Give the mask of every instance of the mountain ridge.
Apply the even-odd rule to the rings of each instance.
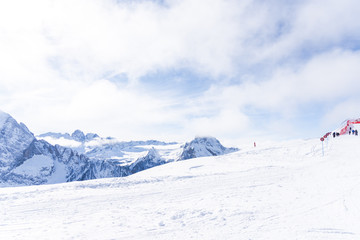
[[[220,155],[235,151],[235,148],[224,148],[217,139],[208,137],[196,138],[189,143],[181,144],[174,142],[167,143],[155,140],[120,142],[113,138],[102,138],[94,133],[85,133],[80,130],[75,130],[71,135],[67,133],[45,133],[36,137],[23,123],[19,123],[7,113],[0,112],[0,186],[9,186],[43,184],[88,180],[102,178],[127,176],[149,168],[175,161],[179,161],[198,157]],[[46,141],[51,138],[55,143],[59,140],[65,143],[64,146]],[[71,148],[65,144],[78,143]]]

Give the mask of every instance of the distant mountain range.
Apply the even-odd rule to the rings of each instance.
[[[217,139],[210,137],[198,137],[190,142],[184,144],[173,142],[168,143],[154,140],[122,142],[110,137],[104,138],[94,133],[87,133],[77,130],[71,134],[55,133],[50,132],[36,136],[22,123],[18,123],[15,119],[8,114],[0,111],[0,186],[11,186],[58,183],[103,178],[127,176],[143,170],[167,163],[199,157],[221,155],[236,151],[236,148],[225,148]]]

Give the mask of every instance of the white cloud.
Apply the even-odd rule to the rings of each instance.
[[[334,123],[325,117],[319,116],[322,112],[316,113],[308,112],[315,108],[324,109],[326,116],[330,116],[337,121],[341,118],[346,118],[346,115],[352,113],[348,117],[356,115],[357,110],[355,106],[358,102],[358,94],[360,87],[360,83],[359,79],[360,73],[360,52],[353,52],[337,50],[314,57],[302,66],[294,68],[284,67],[279,67],[270,79],[256,82],[250,81],[238,85],[228,86],[214,85],[202,98],[203,106],[211,106],[212,110],[216,109],[220,112],[229,105],[234,117],[240,112],[246,113],[249,109],[254,109],[259,114],[264,113],[261,129],[265,135],[267,131],[273,132],[273,135],[278,135],[295,134],[295,129],[299,130],[299,126],[303,118],[313,118],[314,125],[318,124],[318,117],[324,122],[325,127],[329,127],[329,122]],[[224,125],[219,125],[220,121],[214,120],[221,118],[221,114],[216,114],[214,118],[210,118],[214,121],[213,128],[221,127],[225,128],[229,132],[235,129],[247,136],[253,135],[257,131],[259,127],[252,124],[251,113],[247,118],[247,120],[242,123],[244,127],[238,126],[224,122]],[[206,128],[210,120],[199,117],[198,122]],[[314,129],[305,129],[301,131],[308,133]],[[354,102],[348,107],[344,107],[349,102]],[[348,99],[347,103],[343,105],[343,99]],[[277,117],[273,118],[265,115],[277,115]],[[207,108],[200,106],[201,110]],[[338,118],[333,116],[337,114]],[[228,116],[229,120],[233,118]]]
[[[88,132],[94,132],[107,136],[116,136],[123,139],[140,138],[144,136],[154,137],[155,129],[148,130],[147,128],[158,125],[165,124],[174,120],[170,113],[166,112],[166,103],[161,99],[157,99],[144,91],[131,88],[119,89],[112,83],[106,80],[99,80],[89,85],[84,83],[76,85],[70,83],[67,87],[76,87],[71,89],[67,99],[58,101],[53,105],[48,106],[47,104],[39,109],[24,109],[21,117],[31,115],[33,120],[28,124],[31,129],[38,133],[42,131],[72,131],[78,128]],[[35,104],[45,99],[33,99],[31,104]]]
[[[124,3],[118,5],[111,1],[68,1],[55,2],[48,7],[43,26],[45,36],[51,41],[51,45],[55,50],[55,58],[61,70],[69,75],[83,71],[89,71],[91,76],[109,71],[128,74],[131,78],[135,78],[155,69],[183,66],[192,68],[203,73],[217,75],[233,71],[232,58],[232,53],[236,52],[238,41],[242,32],[238,28],[237,20],[250,2],[246,1],[240,5],[237,1],[222,1],[218,0],[208,1],[169,1],[166,7],[150,1],[142,1],[138,3]]]
[[[127,138],[166,136],[187,136],[201,134],[235,138],[239,135],[261,133],[283,127],[288,133],[293,126],[287,120],[305,113],[302,108],[307,105],[316,104],[329,106],[328,116],[346,115],[347,110],[340,114],[344,102],[354,102],[357,98],[360,55],[358,51],[353,50],[360,35],[359,17],[360,3],[354,0],[336,1],[294,1],[285,5],[283,1],[189,0],[170,0],[160,4],[155,1],[121,1],[103,0],[53,1],[39,0],[33,1],[15,0],[0,2],[0,107],[26,123],[37,133],[53,130],[60,131],[70,131],[76,128]],[[165,71],[171,69],[184,69],[209,78],[212,82],[203,83],[213,87],[192,97],[185,96],[179,97],[177,89],[171,89],[167,93],[145,89],[139,78],[158,71]],[[266,126],[254,126],[249,110],[279,115]],[[119,74],[127,76],[131,82],[119,84],[105,80]]]
[[[284,32],[276,38],[268,38],[258,51],[258,56],[257,61],[264,59],[280,60],[283,59],[291,60],[295,57],[303,57],[302,54],[309,55],[315,55],[323,51],[327,51],[332,48],[341,46],[344,42],[348,45],[353,41],[357,42],[360,36],[359,30],[360,26],[358,11],[360,11],[360,2],[355,0],[335,1],[337,0],[318,0],[314,1],[302,1],[301,4],[298,3],[283,14],[279,21],[284,24]]]
[[[337,50],[331,52],[322,54],[315,57],[307,62],[302,66],[294,68],[280,67],[269,80],[255,83],[251,82],[239,86],[241,92],[245,94],[240,97],[242,103],[254,105],[256,107],[271,109],[279,111],[285,108],[291,108],[301,104],[313,102],[318,103],[335,101],[339,98],[346,97],[352,97],[357,96],[357,92],[360,87],[360,83],[358,79],[360,72],[359,66],[360,62],[360,52],[353,52]]]

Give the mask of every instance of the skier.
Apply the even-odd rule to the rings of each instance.
[[[254,147],[256,147],[256,142],[254,142]]]

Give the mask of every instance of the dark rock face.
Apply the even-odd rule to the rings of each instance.
[[[90,168],[89,172],[85,174],[83,179],[80,180],[96,179],[103,178],[120,177],[124,177],[130,175],[129,166],[121,166],[111,161],[92,161],[90,165]]]

